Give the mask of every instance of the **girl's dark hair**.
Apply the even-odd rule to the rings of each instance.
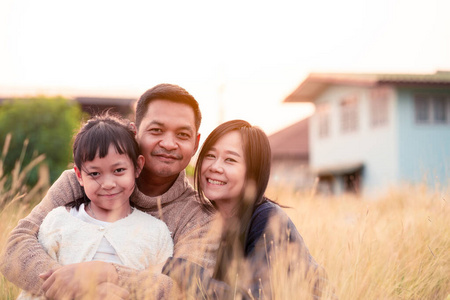
[[[131,160],[136,171],[139,167],[137,162],[140,154],[139,147],[135,139],[135,134],[129,120],[121,118],[120,116],[105,112],[90,119],[84,124],[74,138],[73,147],[73,155],[74,163],[81,173],[85,162],[94,160],[97,155],[101,158],[107,156],[110,145],[113,145],[118,154],[126,154]],[[83,197],[68,204],[68,206],[77,208],[83,203],[88,204],[90,201],[85,194],[83,188]]]
[[[260,128],[253,126],[247,122],[242,120],[233,120],[224,123],[215,128],[206,139],[202,146],[195,168],[194,175],[194,182],[200,201],[211,210],[214,210],[215,205],[205,198],[201,185],[201,172],[203,161],[206,155],[221,137],[233,131],[239,132],[242,138],[242,142],[246,168],[244,188],[238,206],[235,217],[234,228],[227,228],[222,237],[222,242],[217,259],[214,277],[220,280],[225,280],[225,272],[231,259],[229,255],[238,249],[243,255],[245,238],[252,214],[255,208],[265,200],[264,194],[267,187],[270,175],[271,161],[271,147],[267,135]]]

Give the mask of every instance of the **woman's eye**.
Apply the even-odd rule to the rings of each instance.
[[[216,157],[212,154],[206,154],[205,157],[208,158],[214,158]]]
[[[236,162],[236,160],[232,158],[227,158],[226,161],[231,162]]]
[[[117,173],[121,173],[125,171],[125,168],[119,168],[114,171]]]

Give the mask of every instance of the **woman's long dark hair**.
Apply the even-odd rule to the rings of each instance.
[[[110,145],[113,145],[118,154],[126,154],[131,160],[134,166],[135,172],[139,168],[137,160],[140,154],[139,147],[135,139],[135,134],[129,120],[124,119],[119,116],[106,112],[102,114],[94,116],[86,122],[75,136],[73,146],[73,155],[74,163],[81,173],[85,162],[94,160],[97,155],[101,158],[105,157],[108,153]],[[86,206],[90,201],[83,190],[83,197],[71,202],[66,206],[79,208],[83,202]]]
[[[224,230],[214,273],[214,278],[220,280],[227,281],[226,272],[235,256],[244,256],[244,245],[246,235],[254,208],[265,200],[264,194],[267,187],[270,175],[271,161],[271,149],[267,135],[260,128],[253,126],[247,122],[242,120],[232,120],[222,124],[213,130],[204,142],[197,161],[194,174],[194,183],[200,200],[204,205],[214,211],[216,205],[205,198],[201,185],[201,172],[203,161],[206,155],[210,150],[222,136],[233,131],[239,132],[242,138],[242,143],[245,160],[246,170],[244,188],[241,195],[236,213],[233,219]]]

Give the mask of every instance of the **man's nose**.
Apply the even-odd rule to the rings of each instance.
[[[172,134],[165,134],[162,138],[159,144],[161,147],[167,150],[175,150],[178,146],[176,141],[176,137]]]

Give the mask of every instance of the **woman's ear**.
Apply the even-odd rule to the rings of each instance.
[[[77,178],[77,179],[81,186],[83,186],[83,180],[81,175],[81,171],[75,164],[74,166],[74,170],[76,174]]]
[[[139,155],[137,159],[137,168],[135,172],[135,177],[138,178],[143,168],[145,163],[145,159],[143,155]]]

